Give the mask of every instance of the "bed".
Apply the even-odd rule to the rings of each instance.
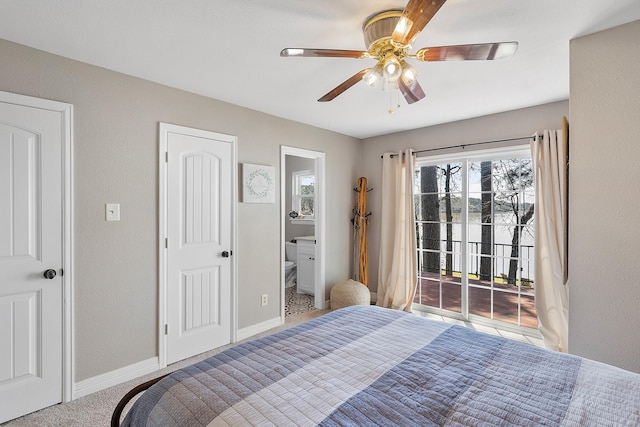
[[[371,306],[355,306],[341,309],[281,332],[234,346],[203,361],[176,371],[159,380],[155,380],[133,405],[122,422],[122,426],[290,426],[367,426],[371,425],[408,426],[449,425],[453,426],[580,425],[640,425],[640,375],[580,357],[548,351],[531,345],[402,312]],[[120,413],[114,413],[113,425],[119,425]]]

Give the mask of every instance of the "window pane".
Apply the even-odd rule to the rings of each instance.
[[[447,222],[459,222],[461,219],[462,205],[462,198],[461,193],[453,192],[455,193],[447,193],[439,195],[439,204],[440,220]]]
[[[472,262],[470,267],[470,271],[476,278],[476,280],[473,280],[473,284],[477,285],[486,286],[490,286],[493,280],[493,271],[494,267],[491,256],[482,255],[472,257],[473,262]]]
[[[450,281],[455,281],[459,282],[459,280],[454,279],[455,276],[460,277],[461,268],[460,259],[460,254],[451,253],[447,253],[443,252],[440,257],[442,273],[443,276],[443,280]]]
[[[438,193],[439,185],[438,187],[439,167],[437,166],[422,166],[417,169],[419,178],[416,180],[416,184],[419,188],[421,193]]]
[[[522,195],[522,203],[521,205],[522,209],[522,213],[524,213],[528,211],[535,203],[535,193],[528,192],[524,192]],[[533,209],[534,214],[535,213],[535,209]]]
[[[520,180],[521,182],[521,164],[520,159],[507,159],[503,160],[492,161],[492,183],[496,191],[518,191],[521,187]]]
[[[479,162],[470,162],[469,165],[468,177],[469,181],[468,190],[471,193],[478,192],[482,191],[481,186],[481,170]]]
[[[428,249],[439,250],[440,240],[440,224],[433,222],[428,222],[426,223],[419,223],[419,226],[417,228],[417,246],[424,249]]]
[[[494,272],[494,279],[496,283],[507,283],[508,276],[510,263],[510,258],[504,257],[495,257],[493,262]]]
[[[441,263],[440,258],[440,253],[426,250],[426,251],[421,252],[421,257],[422,273],[427,273],[427,276],[434,278],[439,278],[440,274],[440,268]]]
[[[518,323],[518,312],[519,298],[518,294],[508,293],[494,289],[493,292],[493,307],[494,319],[509,323],[516,324]]]
[[[482,162],[473,162],[469,163],[469,192],[492,192],[492,172],[493,170],[491,161],[484,161]]]
[[[478,214],[478,217],[482,211],[482,197],[481,193],[477,192],[470,192],[468,198],[468,204],[469,214],[473,213]]]
[[[300,181],[300,185],[303,190],[303,193],[308,190],[309,194],[313,194],[313,188],[315,184],[315,176],[313,175],[303,175],[299,177]]]
[[[521,295],[520,303],[521,307],[521,316],[520,314],[521,321],[521,325],[526,327],[533,328],[538,328],[537,316],[535,306],[535,301],[533,295]]]
[[[313,215],[314,213],[314,199],[312,198],[306,197],[302,197],[301,199],[300,214],[307,215]]]
[[[301,215],[306,216],[314,216],[314,210],[315,176],[312,171],[296,171],[292,173],[292,209],[296,211]]]
[[[492,318],[491,295],[491,290],[484,288],[479,288],[474,286],[469,286],[469,313],[487,318]]]
[[[523,246],[528,246],[532,248],[533,248],[535,241],[533,225],[528,224],[528,225],[522,227],[521,226],[522,230],[520,237],[520,245]]]
[[[524,191],[534,191],[535,186],[532,160],[529,158],[521,158],[520,161],[520,189]]]
[[[431,278],[422,277],[418,281],[416,295],[413,302],[433,307],[440,308],[440,285],[441,287],[439,280],[435,280]]]
[[[440,223],[440,235],[441,247],[443,251],[453,252],[451,251],[460,252],[461,250],[460,246],[461,244],[461,240],[462,224],[458,223]]]
[[[461,284],[446,283],[442,283],[442,308],[448,310],[459,313],[461,310]]]
[[[460,191],[462,188],[462,175],[461,171],[462,167],[462,163],[445,163],[437,166],[438,170],[438,188],[440,193],[446,193],[454,191]]]
[[[425,221],[440,221],[439,217],[440,201],[439,197],[437,193],[421,195],[419,201],[420,215],[419,219]]]
[[[494,241],[496,245],[504,245],[510,248],[511,246],[514,233],[517,227],[513,225],[503,224],[496,224],[494,228]]]

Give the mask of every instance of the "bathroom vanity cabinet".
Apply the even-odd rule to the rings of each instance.
[[[309,239],[297,238],[297,292],[314,295],[315,281],[315,239]]]

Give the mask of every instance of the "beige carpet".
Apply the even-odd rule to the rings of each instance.
[[[183,367],[197,362],[237,344],[224,346],[171,365],[164,369],[145,376],[78,399],[72,402],[55,405],[11,421],[1,425],[7,427],[30,426],[109,426],[113,410],[122,396],[135,386],[146,381],[159,376],[164,373],[171,372]],[[317,317],[328,312],[328,310],[314,310],[287,317],[284,325],[250,338],[251,339],[271,334],[291,327]]]

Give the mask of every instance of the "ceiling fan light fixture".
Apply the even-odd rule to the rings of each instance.
[[[391,92],[399,90],[399,87],[398,78],[392,80],[384,78],[383,83],[383,90],[386,92]]]
[[[378,64],[370,69],[363,77],[363,81],[369,86],[374,87],[383,79],[382,67]]]
[[[383,72],[385,79],[389,81],[396,80],[399,78],[402,72],[402,67],[399,60],[394,56],[389,56],[384,60],[383,67]]]
[[[413,66],[405,61],[401,61],[402,70],[401,77],[403,81],[406,85],[410,85],[417,80],[418,72]]]
[[[365,45],[370,52],[376,50],[376,45],[379,44],[384,45],[391,37],[391,35],[396,27],[399,19],[401,18],[403,11],[402,9],[392,9],[375,13],[367,18],[363,24],[363,30]]]
[[[425,93],[417,79],[418,71],[406,61],[410,59],[420,62],[486,60],[491,60],[512,57],[519,45],[517,41],[458,45],[425,47],[418,50],[415,54],[411,54],[413,41],[447,0],[409,0],[404,9],[391,9],[375,13],[364,20],[362,29],[367,50],[321,49],[302,49],[286,48],[281,51],[280,56],[330,57],[335,58],[373,59],[378,62],[371,68],[364,68],[337,86],[317,101],[324,102],[332,100],[363,79],[368,86],[382,86],[382,90],[390,92],[398,90],[410,105],[425,98]]]
[[[409,32],[413,25],[413,21],[403,15],[398,21],[394,30],[392,34],[392,39],[397,42],[403,41]]]

